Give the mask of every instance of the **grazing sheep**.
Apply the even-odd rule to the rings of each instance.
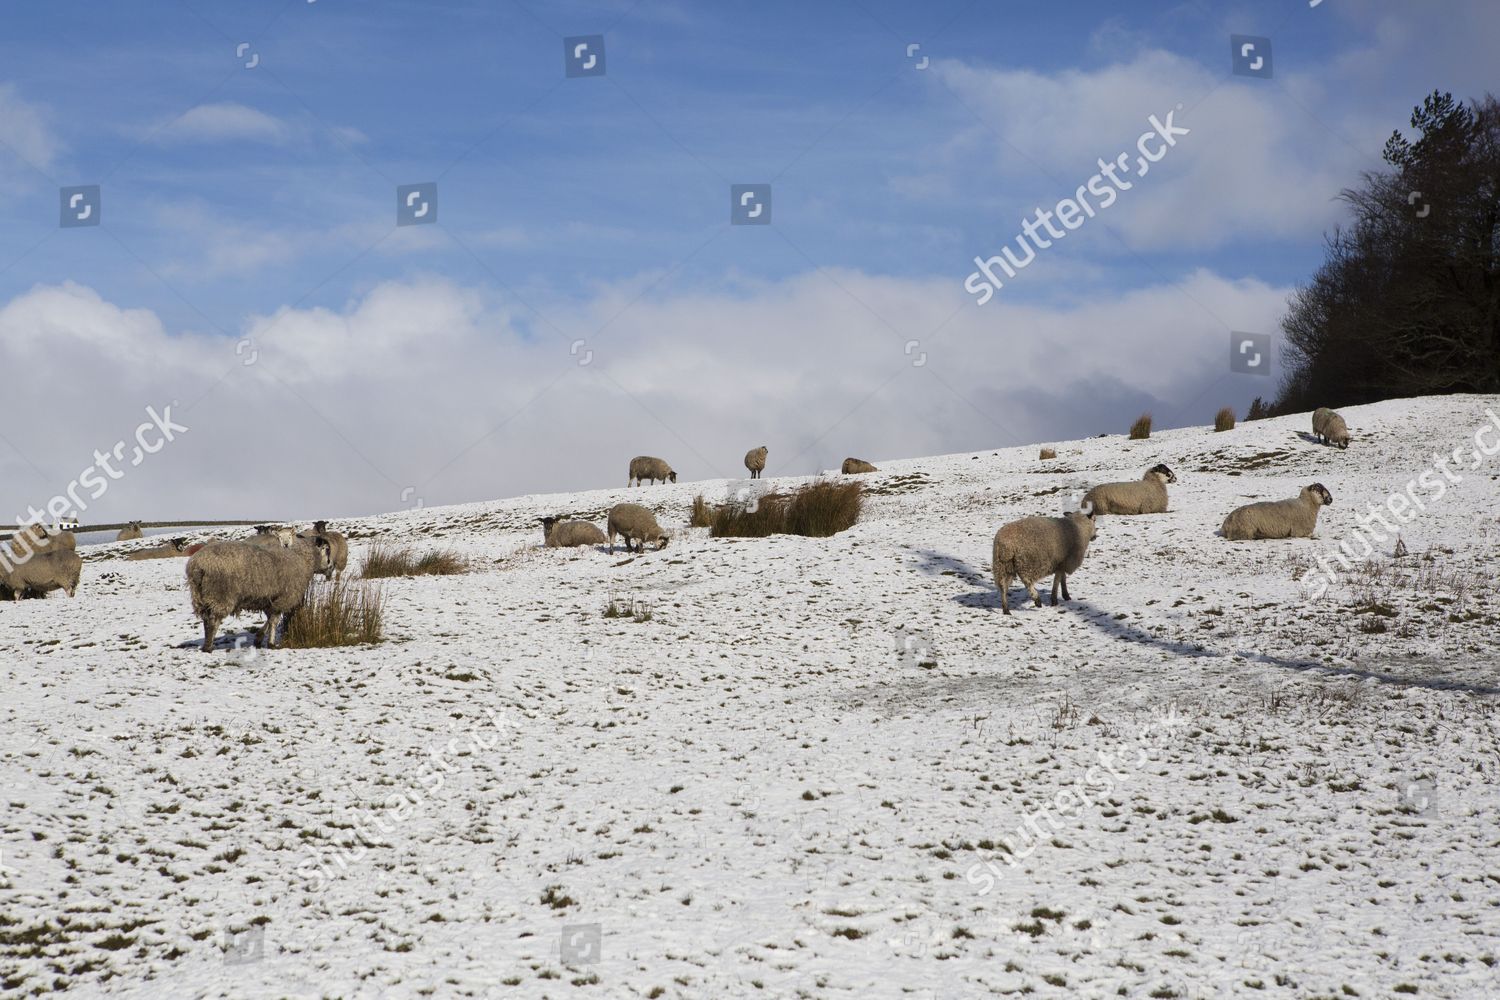
[[[628,551],[632,551],[631,544],[633,539],[638,545],[636,551],[645,552],[645,543],[653,541],[658,543],[657,550],[666,547],[668,539],[650,510],[637,504],[621,503],[610,509],[608,516],[608,539],[612,553],[615,548],[615,535],[624,535]]]
[[[759,479],[765,467],[768,453],[767,447],[763,445],[746,453],[744,460],[744,464],[751,474],[750,478]]]
[[[1091,505],[1094,514],[1132,515],[1167,512],[1168,502],[1167,485],[1176,482],[1176,475],[1164,464],[1157,464],[1146,472],[1140,480],[1127,482],[1114,482],[1096,485],[1083,496],[1083,503]]]
[[[81,572],[82,560],[73,550],[56,549],[33,554],[18,563],[11,551],[7,550],[5,559],[0,559],[0,595],[8,595],[10,600],[16,601],[24,597],[43,597],[51,591],[61,589],[71,598],[75,595]]]
[[[576,520],[561,521],[558,517],[553,516],[542,518],[545,547],[574,547],[605,543],[607,537],[597,526],[588,521]]]
[[[136,551],[128,554],[126,559],[137,561],[179,557],[185,555],[188,544],[188,539],[179,537],[171,539],[165,544],[161,546]]]
[[[642,485],[645,479],[650,479],[655,486],[656,481],[676,483],[677,475],[663,459],[649,456],[639,456],[632,459],[629,466],[629,478],[626,486]]]
[[[1067,585],[1067,575],[1076,571],[1083,562],[1089,543],[1097,536],[1093,510],[1086,508],[1081,511],[1068,512],[1064,517],[1029,517],[1004,525],[994,536],[992,555],[992,570],[995,583],[1000,592],[1003,613],[1009,615],[1008,588],[1011,579],[1018,577],[1037,607],[1041,607],[1041,599],[1035,588],[1036,582],[1050,573],[1053,577],[1051,604],[1057,606],[1059,585],[1064,600],[1071,600]]]
[[[1333,497],[1321,483],[1315,483],[1303,488],[1298,498],[1254,503],[1238,508],[1230,513],[1223,523],[1222,532],[1226,539],[1236,540],[1276,539],[1300,537],[1311,537],[1315,529],[1320,506],[1333,504]]]
[[[1312,416],[1313,431],[1322,443],[1333,443],[1341,450],[1347,449],[1350,441],[1350,434],[1344,419],[1336,412],[1331,409],[1325,407],[1315,410]]]
[[[329,539],[315,536],[308,544],[297,544],[291,529],[283,529],[276,537],[285,544],[274,548],[242,541],[211,542],[188,559],[186,572],[194,614],[204,622],[203,652],[211,652],[214,639],[224,618],[245,611],[265,612],[267,618],[257,640],[268,648],[274,647],[281,620],[301,606],[314,575],[325,571],[332,564]]]
[[[342,572],[347,568],[348,556],[348,546],[346,536],[341,533],[328,530],[326,521],[321,520],[314,522],[312,531],[300,533],[299,537],[305,540],[320,537],[327,538],[331,553],[331,566],[321,574],[327,579],[341,578]]]
[[[127,527],[118,532],[116,541],[138,540],[143,538],[142,522],[138,521],[130,521]]]
[[[879,471],[876,467],[865,461],[850,457],[845,459],[842,465],[842,473],[847,475],[852,474],[874,473]]]

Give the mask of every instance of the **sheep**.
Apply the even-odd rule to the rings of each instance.
[[[273,547],[242,541],[218,541],[205,546],[187,560],[186,573],[194,614],[204,622],[203,652],[211,652],[219,628],[225,618],[243,611],[257,611],[266,613],[265,625],[259,632],[258,641],[267,648],[274,647],[281,620],[301,606],[314,575],[325,571],[332,563],[329,539],[315,536],[308,544],[297,544],[291,529],[284,529],[276,536],[283,544]]]
[[[608,536],[611,552],[615,551],[615,535],[624,535],[628,551],[632,551],[631,544],[633,539],[638,545],[638,551],[644,552],[646,541],[658,541],[657,550],[665,548],[668,541],[666,534],[658,524],[653,513],[645,507],[630,503],[620,503],[611,508],[608,515]]]
[[[23,545],[27,546],[33,551],[43,551],[61,549],[76,550],[76,537],[72,531],[61,531],[51,532],[38,522],[21,527],[16,536],[21,539]]]
[[[1302,489],[1299,496],[1292,499],[1254,503],[1240,507],[1230,513],[1223,523],[1221,531],[1224,537],[1230,540],[1245,540],[1311,537],[1315,529],[1320,506],[1333,504],[1333,496],[1321,483],[1314,483]]]
[[[1009,616],[1008,587],[1013,578],[1018,577],[1037,607],[1041,607],[1041,599],[1035,588],[1035,582],[1049,574],[1053,575],[1051,604],[1057,606],[1059,585],[1065,601],[1071,600],[1067,585],[1067,575],[1076,571],[1083,562],[1088,546],[1097,533],[1093,510],[1087,507],[1083,510],[1070,512],[1063,517],[1029,517],[1004,525],[994,536],[992,555],[992,570],[995,583],[1000,592],[1003,613]]]
[[[765,467],[768,453],[767,447],[763,445],[746,453],[744,460],[744,464],[751,474],[750,479],[759,479]]]
[[[1097,485],[1084,494],[1083,503],[1090,505],[1095,514],[1133,515],[1167,512],[1168,502],[1167,485],[1176,482],[1176,475],[1164,464],[1157,464],[1146,472],[1140,480],[1127,482],[1114,482]]]
[[[170,539],[165,545],[130,552],[125,559],[138,561],[180,557],[184,555],[188,546],[188,538],[178,537]]]
[[[1312,417],[1313,432],[1321,442],[1334,444],[1341,450],[1347,449],[1350,439],[1350,433],[1344,420],[1337,412],[1325,407],[1314,410]]]
[[[305,540],[320,537],[327,538],[331,553],[331,565],[323,574],[326,579],[340,578],[347,567],[348,557],[348,548],[347,539],[344,534],[327,530],[327,521],[319,520],[314,523],[312,531],[300,533],[299,537]]]
[[[115,541],[121,541],[138,540],[143,538],[142,522],[138,521],[131,521],[126,528],[119,531]]]
[[[18,562],[10,549],[4,552],[5,558],[0,559],[0,594],[8,594],[11,601],[17,601],[23,597],[43,597],[51,591],[62,589],[70,599],[75,596],[81,573],[82,560],[73,550],[57,549],[32,554]]]
[[[629,478],[626,486],[642,485],[645,479],[650,479],[655,486],[656,481],[676,483],[677,475],[663,459],[649,456],[639,456],[632,459],[629,466]]]
[[[541,518],[545,547],[575,547],[605,543],[606,535],[591,522],[579,520],[570,520],[564,521],[555,516]]]
[[[851,457],[847,457],[842,464],[842,473],[847,475],[854,474],[874,473],[879,471],[876,467],[865,461]]]

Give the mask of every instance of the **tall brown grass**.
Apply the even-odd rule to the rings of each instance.
[[[380,543],[372,545],[365,559],[361,572],[362,578],[369,579],[431,575],[455,575],[469,572],[470,566],[466,559],[451,550],[435,550],[419,555],[409,547],[395,547]]]
[[[1055,449],[1048,447],[1043,447],[1040,451],[1040,460],[1056,459],[1056,453]]]
[[[311,585],[303,605],[289,617],[282,645],[287,648],[325,648],[373,644],[383,641],[383,595],[378,587],[361,582],[340,580],[326,583],[318,582]]]
[[[1230,430],[1234,428],[1236,424],[1236,416],[1233,408],[1226,406],[1218,411],[1215,417],[1214,428],[1216,432],[1221,432]]]
[[[752,510],[746,506],[726,504],[712,510],[711,537],[765,537],[775,534],[791,534],[809,537],[828,537],[854,526],[862,512],[864,492],[862,483],[819,480],[790,493],[771,491],[760,496]]]
[[[690,527],[711,527],[713,518],[713,513],[701,494],[694,499],[690,521]]]
[[[1140,415],[1130,426],[1129,438],[1133,440],[1150,438],[1152,424],[1152,415],[1148,412]]]

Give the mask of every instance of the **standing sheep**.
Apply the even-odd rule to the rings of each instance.
[[[648,456],[639,456],[632,459],[629,466],[629,478],[626,486],[642,485],[645,479],[650,479],[654,486],[658,481],[676,483],[677,475],[665,461],[659,458]]]
[[[59,530],[54,532],[37,523],[22,527],[15,537],[23,547],[28,547],[34,551],[44,551],[61,549],[76,550],[76,537],[72,531]]]
[[[1336,412],[1331,409],[1325,407],[1315,410],[1312,416],[1313,433],[1319,438],[1320,442],[1334,444],[1341,450],[1347,449],[1350,441],[1350,434],[1344,419]]]
[[[5,552],[6,558],[0,560],[0,594],[7,594],[13,602],[24,597],[43,597],[51,591],[61,589],[71,598],[75,595],[81,573],[82,559],[73,551],[65,548],[35,553],[17,563],[10,549]]]
[[[1096,485],[1083,496],[1083,503],[1091,506],[1094,514],[1134,515],[1166,512],[1168,504],[1167,484],[1176,482],[1176,475],[1164,464],[1157,464],[1146,472],[1140,480],[1127,482],[1115,482]]]
[[[1003,612],[1009,616],[1008,587],[1012,579],[1018,577],[1037,607],[1041,607],[1041,599],[1035,588],[1036,582],[1050,573],[1053,577],[1051,604],[1057,606],[1059,586],[1064,600],[1071,600],[1066,578],[1082,565],[1089,543],[1097,536],[1093,510],[1086,510],[1070,512],[1063,517],[1029,517],[1004,525],[994,536],[992,555],[992,570],[995,583],[1000,592]]]
[[[341,578],[343,571],[347,568],[348,556],[348,546],[346,536],[341,533],[328,530],[326,521],[321,520],[314,522],[312,532],[301,532],[299,537],[306,540],[322,537],[328,541],[331,554],[331,565],[321,574],[327,579]]]
[[[289,528],[278,536],[284,544],[274,547],[237,541],[211,542],[188,559],[186,573],[194,614],[204,622],[203,652],[210,652],[223,619],[246,610],[266,613],[266,623],[259,633],[258,642],[268,648],[274,647],[281,620],[301,606],[314,575],[326,570],[332,562],[328,538],[314,537],[309,544],[298,544]]]
[[[759,479],[765,467],[768,453],[767,447],[763,445],[746,453],[744,460],[744,464],[751,474],[750,479]]]
[[[1298,498],[1254,503],[1240,507],[1230,513],[1223,523],[1221,530],[1225,538],[1231,540],[1277,539],[1312,536],[1321,506],[1333,504],[1333,498],[1330,492],[1319,482],[1303,488]]]
[[[131,521],[126,528],[119,531],[117,535],[116,541],[138,540],[143,538],[142,521]]]
[[[879,471],[875,466],[865,461],[851,457],[847,457],[842,464],[842,473],[847,475],[854,474],[874,473]]]
[[[666,548],[668,538],[657,522],[653,513],[645,507],[630,503],[620,503],[611,508],[608,515],[608,539],[612,553],[615,548],[615,538],[617,534],[624,536],[628,551],[632,551],[631,544],[633,539],[637,544],[637,551],[644,552],[646,542],[658,542],[657,550]]]
[[[579,520],[562,521],[555,516],[541,518],[544,535],[544,543],[546,547],[576,547],[603,543],[607,540],[605,534],[591,522]]]

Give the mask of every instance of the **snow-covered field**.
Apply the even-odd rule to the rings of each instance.
[[[1,606],[0,994],[172,996],[933,997],[1493,996],[1500,992],[1500,603],[1493,588],[1500,531],[1500,456],[1466,458],[1500,398],[1461,396],[1351,407],[1349,451],[1313,444],[1308,417],[1057,444],[1058,459],[1039,462],[1036,447],[879,463],[862,523],[833,539],[715,540],[685,525],[693,496],[723,499],[724,481],[512,499],[349,521],[356,566],[371,537],[462,552],[477,563],[469,576],[384,581],[388,641],[365,650],[199,653],[180,560],[124,562],[130,544],[92,548],[79,595]],[[1066,606],[1001,613],[988,566],[993,531],[1016,516],[1061,512],[1092,482],[1133,478],[1158,461],[1177,472],[1170,514],[1104,519]],[[1361,515],[1458,447],[1460,479],[1401,530],[1409,556],[1393,561],[1394,538],[1314,602],[1304,586],[1315,556],[1349,538]],[[676,537],[665,551],[543,550],[538,514],[594,514],[624,498],[649,501]],[[1333,492],[1315,539],[1231,544],[1214,534],[1226,512],[1250,498],[1287,498],[1316,480]],[[611,598],[650,614],[602,616]]]

